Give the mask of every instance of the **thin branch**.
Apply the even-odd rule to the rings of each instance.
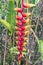
[[[36,39],[39,45],[39,43],[40,43],[37,36],[36,35],[32,28],[30,28],[31,32],[33,32],[34,36]]]
[[[6,32],[6,37],[5,46],[4,57],[3,61],[3,65],[6,65],[6,50],[7,38],[7,30]]]

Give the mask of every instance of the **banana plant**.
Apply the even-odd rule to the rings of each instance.
[[[0,23],[1,23],[11,32],[13,32],[16,24],[15,14],[16,16],[16,14],[14,10],[15,6],[14,4],[14,0],[9,0],[8,6],[8,10],[7,17],[6,21],[2,19],[0,19]]]

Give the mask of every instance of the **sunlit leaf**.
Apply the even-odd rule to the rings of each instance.
[[[12,29],[10,24],[6,21],[2,19],[0,19],[0,23],[2,23],[11,33],[12,31]]]

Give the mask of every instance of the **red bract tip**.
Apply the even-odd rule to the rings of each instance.
[[[21,46],[21,43],[18,42],[18,46]]]
[[[18,46],[18,50],[21,51],[23,50],[23,47],[22,46]]]
[[[18,12],[22,13],[22,9],[20,8],[15,8],[14,10]]]
[[[22,26],[22,22],[17,22],[18,26]]]
[[[18,60],[22,61],[21,60],[21,56],[18,56]]]
[[[24,41],[24,36],[23,37],[22,35],[21,40]]]
[[[26,17],[26,13],[22,13],[22,16],[25,17]]]
[[[22,31],[21,28],[18,28],[18,31]]]
[[[22,26],[22,30],[25,30],[25,26]]]
[[[22,52],[20,52],[20,55],[22,55]]]
[[[23,7],[26,8],[30,7],[29,6],[28,4],[24,4],[23,2]]]
[[[22,13],[22,9],[20,9],[16,12],[18,12]]]
[[[24,17],[27,17],[31,15],[31,13],[22,13],[23,18]]]
[[[22,20],[22,23],[25,24],[26,22],[26,20]]]
[[[22,31],[21,28],[18,28],[18,31]]]
[[[18,31],[18,36],[21,36],[22,35],[20,31]]]
[[[17,57],[19,58],[17,59],[21,61],[21,57]]]
[[[17,40],[20,41],[21,41],[21,38],[20,37],[16,37]]]
[[[22,40],[21,45],[22,47],[24,43],[24,42]]]
[[[23,46],[24,42],[22,41],[18,41],[18,46]]]
[[[18,60],[21,60],[21,56],[19,52],[18,56]]]
[[[26,33],[23,31],[20,33],[23,35]]]
[[[18,38],[18,41],[21,41],[21,38]]]
[[[17,21],[18,20],[22,20],[22,17],[18,16],[16,16]]]
[[[23,30],[19,27],[15,26],[15,29],[19,31],[21,31]]]

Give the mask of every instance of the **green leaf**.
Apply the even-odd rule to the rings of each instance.
[[[7,21],[11,26],[13,30],[14,33],[14,29],[16,24],[16,20],[15,15],[16,17],[16,12],[14,11],[15,5],[14,4],[14,0],[9,0],[8,9],[7,17]]]
[[[19,3],[22,1],[18,0],[18,4]]]
[[[12,29],[10,24],[6,21],[2,19],[0,19],[0,23],[2,23],[11,33],[12,31]]]
[[[35,0],[35,4],[36,4],[41,0]]]
[[[35,4],[35,0],[31,0],[31,3]]]
[[[2,8],[2,4],[0,0],[0,10]]]
[[[20,52],[17,50],[17,47],[12,47],[11,49],[10,47],[10,51],[11,55],[12,53],[17,54]],[[22,51],[24,55],[25,53],[26,55],[26,51]]]

